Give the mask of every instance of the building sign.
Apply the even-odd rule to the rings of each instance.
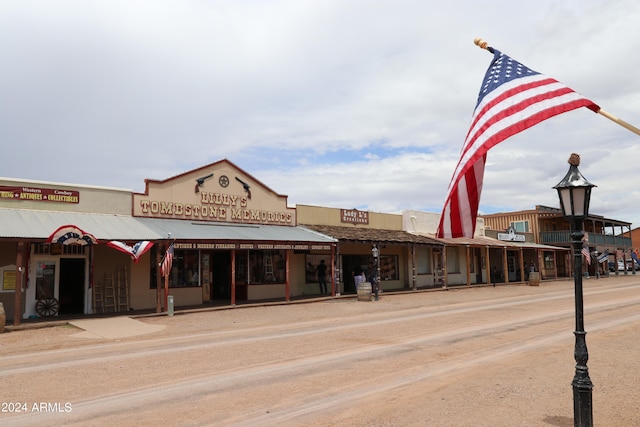
[[[508,232],[506,233],[497,233],[497,236],[498,240],[507,241],[512,241],[523,242],[525,241],[525,237],[526,236],[522,235],[515,234],[515,230],[511,227],[509,227],[506,231]]]
[[[80,191],[43,188],[31,187],[22,187],[0,186],[0,200],[20,200],[46,202],[73,203],[79,203]]]
[[[188,243],[174,243],[174,249],[246,249],[269,250],[320,250],[324,251],[332,249],[330,244],[291,244],[269,243],[253,243],[249,242],[237,243],[205,243],[192,242]]]
[[[15,290],[16,286],[16,274],[15,270],[12,271],[6,270],[4,271],[3,272],[3,277],[2,290],[5,291]]]
[[[208,192],[199,192],[199,200],[195,203],[181,203],[170,201],[143,199],[139,200],[138,211],[142,216],[179,219],[188,219],[247,223],[267,223],[275,225],[292,225],[294,221],[294,214],[290,211],[278,211],[259,209],[254,209],[249,206],[249,198],[244,195],[229,194]]]
[[[345,209],[341,209],[341,223],[365,224],[369,224],[368,212],[364,211],[360,211],[356,209],[349,210]]]

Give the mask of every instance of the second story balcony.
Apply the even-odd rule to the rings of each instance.
[[[628,248],[632,247],[631,238],[611,235],[605,235],[592,233],[588,233],[589,240],[588,245],[593,246],[597,245],[602,246],[608,246],[612,248]],[[570,235],[570,231],[549,231],[547,232],[540,232],[540,243],[543,244],[561,246],[570,246],[572,241]]]

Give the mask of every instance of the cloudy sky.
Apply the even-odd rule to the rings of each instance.
[[[396,213],[406,208],[440,213],[491,54],[473,45],[477,36],[531,68],[560,80],[618,117],[640,128],[640,36],[640,3],[635,0],[445,1],[389,0],[0,0],[0,136],[4,150],[0,158],[0,176],[144,190],[144,178],[163,179],[226,158],[277,192],[289,196],[289,205],[306,204]],[[484,213],[533,208],[536,204],[559,206],[554,187],[566,173],[571,152],[582,155],[581,172],[595,185],[591,213],[640,225],[639,136],[584,108],[552,118],[508,140],[489,151],[480,211]]]

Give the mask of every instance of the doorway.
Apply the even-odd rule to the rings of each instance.
[[[211,300],[217,302],[231,300],[231,251],[216,251],[212,253],[211,260],[212,281],[211,286]]]
[[[60,258],[59,292],[60,314],[80,314],[84,313],[85,288],[85,259],[79,258]]]
[[[364,273],[365,281],[369,282],[373,276],[373,261],[371,255],[342,255],[343,273],[344,293],[357,293],[357,287],[355,283],[354,275],[358,272]]]

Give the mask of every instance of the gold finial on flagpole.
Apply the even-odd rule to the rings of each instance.
[[[487,49],[488,43],[484,40],[480,38],[475,38],[473,43],[483,49]]]

